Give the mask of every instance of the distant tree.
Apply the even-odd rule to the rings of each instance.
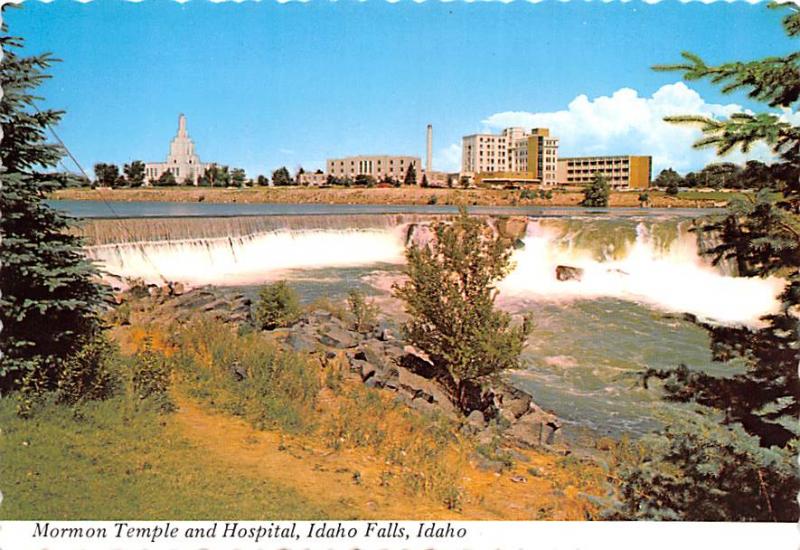
[[[641,192],[638,197],[638,201],[639,201],[641,207],[645,207],[648,206],[649,202],[649,193],[645,191],[646,192]]]
[[[510,245],[499,238],[483,220],[469,216],[462,207],[459,215],[452,224],[438,223],[433,226],[435,237],[429,245],[410,245],[406,252],[406,282],[394,286],[394,295],[403,300],[410,319],[404,326],[405,335],[411,343],[425,352],[439,369],[449,374],[450,392],[465,412],[469,412],[468,387],[471,382],[520,366],[519,357],[529,331],[529,322],[512,328],[510,315],[495,308],[494,304],[497,294],[495,284],[509,273],[512,266]]]
[[[168,170],[163,172],[156,182],[156,185],[161,186],[176,186],[177,182],[173,173]]]
[[[683,179],[676,171],[671,168],[666,169],[662,170],[653,182],[653,185],[659,188],[668,188],[672,187],[675,189],[675,193],[670,194],[677,194],[677,188],[683,184]]]
[[[187,186],[192,186],[194,185],[194,181],[190,175],[186,175],[182,181],[182,185]]]
[[[280,167],[272,173],[272,181],[275,186],[288,186],[293,184],[294,182],[288,171],[287,167]]]
[[[269,179],[263,175],[259,174],[256,179],[256,185],[261,186],[268,186],[269,184]]]
[[[355,179],[355,185],[360,186],[373,187],[376,185],[376,181],[374,177],[370,175],[358,174]]]
[[[677,182],[671,181],[667,186],[665,190],[666,195],[674,196],[678,195],[679,191],[679,189],[676,183]]]
[[[426,188],[430,187],[429,186],[429,183],[427,178],[427,174],[423,174],[423,177],[421,183],[421,187]]]
[[[132,187],[139,187],[143,185],[145,180],[145,164],[141,161],[136,160],[123,166],[123,171],[128,184]]]
[[[301,176],[306,173],[305,172],[304,168],[300,165],[296,171],[294,180],[297,185],[301,185]]]
[[[94,169],[97,185],[104,187],[115,187],[120,174],[117,165],[104,163],[97,163],[94,165]]]
[[[337,178],[331,174],[328,174],[326,181],[327,185],[331,186],[336,185],[339,183]]]
[[[465,188],[465,189],[469,187],[470,182],[468,177],[466,176],[461,176],[460,179],[460,183],[461,187]]]
[[[602,173],[598,172],[594,174],[593,181],[584,188],[584,198],[580,205],[587,207],[607,207],[610,194],[610,188],[606,177]]]
[[[692,115],[668,117],[669,122],[698,125],[704,134],[694,147],[714,147],[719,157],[738,147],[746,154],[756,142],[765,142],[779,159],[774,169],[782,174],[780,179],[754,196],[733,200],[726,215],[708,220],[701,230],[713,233],[718,244],[707,252],[717,262],[727,259],[735,260],[741,275],[751,277],[780,276],[785,282],[778,311],[762,318],[760,327],[702,324],[710,334],[713,358],[736,368],[729,373],[696,371],[684,365],[671,369],[649,369],[645,377],[662,379],[669,400],[695,404],[699,413],[687,424],[664,432],[648,445],[647,470],[626,467],[622,474],[622,515],[650,518],[665,517],[688,520],[723,519],[729,521],[798,521],[797,495],[800,485],[796,464],[800,433],[797,419],[800,414],[800,380],[798,376],[800,329],[800,127],[772,112],[737,113],[723,119]],[[750,98],[774,108],[797,110],[800,93],[799,54],[709,66],[696,54],[684,53],[685,63],[657,68],[682,71],[686,80],[709,79],[727,92],[747,90]],[[791,12],[782,21],[790,37],[800,36],[800,12],[796,6],[783,5]]]
[[[416,185],[416,172],[415,168],[413,164],[409,164],[408,168],[405,175],[404,182],[405,185]]]
[[[83,254],[81,241],[70,229],[74,222],[44,203],[51,191],[63,186],[63,175],[54,175],[53,170],[64,154],[61,148],[46,141],[48,129],[58,124],[64,112],[36,108],[37,97],[30,93],[49,77],[44,73],[54,60],[48,55],[21,57],[17,54],[23,47],[23,39],[6,35],[4,29],[0,41],[4,54],[0,63],[0,85],[4,93],[0,105],[0,125],[3,137],[0,153],[0,271],[0,350],[0,395],[20,387],[54,391],[63,379],[65,363],[96,337],[100,329],[99,313],[106,292],[96,281],[96,271]]]
[[[240,188],[245,186],[246,179],[246,174],[244,170],[240,168],[235,168],[231,170],[230,175],[231,184]]]

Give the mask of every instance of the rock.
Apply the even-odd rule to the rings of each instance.
[[[528,481],[527,480],[524,476],[516,475],[510,478],[511,481],[517,483],[525,483]]]
[[[203,311],[209,312],[210,311],[215,311],[222,310],[227,308],[229,302],[226,299],[218,298],[206,304],[202,307]]]
[[[512,440],[512,442],[524,448],[534,448],[553,445],[557,442],[561,425],[560,422],[555,415],[548,413],[537,407],[520,418],[505,433],[506,437]]]
[[[287,338],[287,343],[295,352],[313,352],[317,347],[317,342],[311,335],[298,331],[292,331]]]
[[[582,268],[575,267],[571,266],[561,265],[557,265],[556,268],[556,276],[557,280],[562,281],[567,281],[572,280],[581,281],[584,271]]]
[[[185,286],[180,282],[173,282],[169,284],[170,294],[174,296],[179,296],[185,294]]]
[[[330,321],[333,317],[331,312],[321,309],[316,309],[308,314],[308,319],[314,319],[322,321]]]
[[[353,333],[335,325],[328,326],[318,329],[319,337],[319,341],[324,345],[341,349],[352,348],[357,346],[357,341]]]
[[[486,423],[484,415],[481,411],[477,410],[473,410],[467,417],[467,423],[479,429],[483,429]]]
[[[527,217],[513,216],[515,217],[501,218],[497,219],[496,224],[496,228],[499,235],[503,238],[511,239],[513,240],[520,239],[526,235],[528,221]]]
[[[361,346],[355,355],[355,358],[370,363],[379,371],[383,371],[387,368],[385,355],[377,344],[373,343],[366,343]]]
[[[368,362],[363,360],[355,359],[350,362],[350,367],[353,371],[357,372],[360,376],[362,381],[366,382],[368,380],[376,374],[376,370],[375,366]]]

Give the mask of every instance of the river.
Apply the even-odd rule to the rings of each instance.
[[[533,314],[535,328],[524,353],[525,370],[514,374],[515,383],[532,393],[539,404],[565,419],[570,437],[629,434],[637,436],[660,425],[676,405],[661,402],[658,388],[643,389],[637,375],[649,367],[671,367],[683,363],[692,368],[718,371],[735,367],[711,363],[707,332],[684,318],[685,312],[716,323],[758,325],[760,316],[775,310],[782,281],[734,277],[730,266],[713,266],[699,254],[696,234],[690,231],[693,218],[711,213],[707,210],[473,207],[474,214],[527,216],[528,224],[522,247],[514,253],[515,270],[500,284],[500,305],[510,311]],[[306,303],[318,297],[342,298],[351,287],[358,286],[386,304],[391,304],[390,287],[402,272],[403,251],[414,229],[456,209],[444,206],[206,204],[158,203],[113,203],[111,213],[105,203],[61,201],[52,204],[84,219],[83,230],[89,242],[86,253],[113,274],[158,281],[160,276],[189,283],[238,286],[253,294],[261,283],[282,278],[293,282]],[[583,269],[581,281],[557,281],[555,266],[568,265]]]

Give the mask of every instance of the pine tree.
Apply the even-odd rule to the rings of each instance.
[[[404,185],[416,185],[416,171],[413,164],[410,164],[406,172],[404,180]]]
[[[753,199],[734,201],[727,214],[705,224],[702,231],[715,232],[721,243],[709,252],[716,262],[734,259],[742,276],[777,276],[786,279],[779,312],[763,317],[764,328],[704,325],[711,337],[711,347],[714,359],[743,367],[743,371],[726,377],[692,370],[685,366],[667,370],[648,370],[645,380],[651,377],[663,379],[669,400],[696,404],[706,416],[722,420],[719,434],[702,427],[702,422],[668,433],[651,465],[658,462],[692,482],[679,488],[662,484],[663,475],[646,478],[630,470],[622,487],[628,498],[627,510],[654,509],[668,501],[674,513],[681,519],[707,519],[690,498],[692,492],[704,492],[728,512],[726,520],[797,521],[798,511],[795,496],[800,488],[800,480],[791,459],[798,449],[798,440],[800,339],[800,127],[791,125],[776,112],[754,114],[736,114],[721,120],[695,116],[669,117],[669,122],[698,124],[704,135],[694,147],[714,147],[720,155],[738,147],[746,153],[755,142],[766,142],[780,159],[771,169],[773,177]],[[680,70],[688,80],[708,79],[728,92],[745,89],[750,97],[774,108],[796,108],[800,94],[800,51],[787,56],[709,66],[696,54],[683,53],[686,63],[660,67],[656,70]],[[800,36],[800,13],[796,6],[784,6],[792,11],[783,20],[785,30],[792,37]],[[720,472],[740,472],[735,484],[724,481]],[[736,501],[752,502],[756,498],[758,506],[736,506]],[[704,455],[706,462],[698,466],[690,458]],[[734,437],[740,431],[748,437]]]
[[[99,327],[97,312],[105,293],[94,280],[95,269],[81,254],[81,240],[67,232],[72,221],[42,202],[50,192],[63,185],[60,176],[47,171],[54,168],[63,154],[60,147],[46,143],[46,129],[58,123],[63,113],[55,110],[39,110],[34,103],[38,98],[31,93],[47,76],[44,72],[54,60],[48,55],[21,57],[15,52],[22,47],[22,39],[6,35],[4,28],[0,41],[4,54],[0,67],[0,81],[3,91],[0,113],[3,137],[0,159],[2,163],[0,198],[0,235],[3,239],[0,243],[0,318],[2,325],[0,336],[0,392],[5,393],[19,387],[25,380],[43,389],[55,389],[64,362],[90,339]]]

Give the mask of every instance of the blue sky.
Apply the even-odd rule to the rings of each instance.
[[[281,167],[316,169],[329,157],[359,154],[424,154],[426,123],[434,126],[434,169],[457,169],[461,136],[514,124],[542,124],[554,127],[561,140],[561,155],[604,153],[653,153],[656,167],[673,166],[684,172],[710,161],[712,155],[689,150],[693,130],[669,128],[659,120],[677,109],[721,115],[743,108],[758,108],[740,94],[724,96],[705,83],[680,84],[679,74],[652,72],[652,64],[677,61],[681,50],[692,50],[713,63],[796,51],[798,44],[781,34],[780,13],[747,3],[683,4],[668,0],[658,4],[581,2],[449,3],[320,2],[279,4],[270,2],[214,3],[196,0],[183,4],[165,0],[146,0],[140,3],[100,0],[88,4],[59,0],[48,4],[28,0],[20,10],[5,10],[10,33],[25,37],[28,53],[50,51],[63,61],[52,68],[52,79],[39,89],[44,105],[68,111],[59,129],[62,137],[87,170],[96,161],[163,160],[180,112],[187,114],[189,131],[203,160],[244,167],[251,176]]]

